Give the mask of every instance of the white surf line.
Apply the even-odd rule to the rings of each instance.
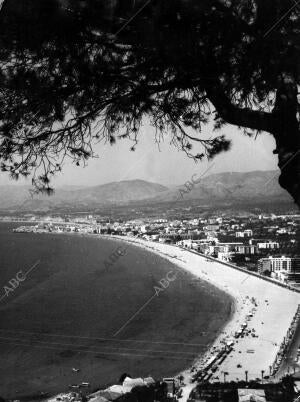
[[[5,0],[0,0],[0,13],[1,11],[1,10]]]

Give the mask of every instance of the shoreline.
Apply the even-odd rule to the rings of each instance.
[[[206,359],[207,355],[210,354],[210,349],[218,342],[225,330],[234,320],[238,315],[238,302],[234,294],[230,293],[223,288],[218,286],[207,279],[207,278],[202,277],[200,278],[203,282],[207,282],[211,286],[218,288],[218,290],[225,293],[231,297],[231,309],[230,313],[229,318],[223,325],[219,330],[217,335],[210,345],[207,346],[207,350],[202,354],[195,357],[195,363],[199,363],[200,359],[202,363],[202,361]],[[118,241],[132,244],[145,250],[156,254],[174,264],[179,268],[187,272],[193,276],[197,278],[197,276],[186,268],[179,264],[178,263],[179,260],[170,255],[156,249],[147,243],[159,244],[155,242],[151,242],[139,239],[137,241],[129,237],[115,236],[105,235],[101,235],[101,237],[114,241]],[[185,373],[189,368],[183,370],[176,374],[176,376]],[[178,250],[177,246],[172,245],[174,249]],[[99,237],[99,235],[95,235],[95,237]],[[202,257],[199,255],[200,259]]]
[[[113,239],[128,242],[153,252],[168,260],[197,277],[206,281],[228,294],[234,299],[234,311],[229,320],[220,331],[215,340],[204,354],[195,358],[193,366],[184,370],[179,374],[183,375],[185,384],[182,388],[183,394],[181,401],[186,401],[190,392],[196,385],[192,382],[194,374],[205,367],[206,363],[225,342],[233,339],[233,335],[248,318],[248,327],[253,327],[250,338],[245,337],[235,342],[232,352],[219,366],[213,375],[221,381],[226,374],[226,380],[244,379],[246,370],[249,380],[261,378],[261,372],[268,376],[273,361],[300,302],[300,294],[292,290],[280,286],[276,283],[266,281],[262,278],[256,277],[217,261],[207,261],[203,256],[191,253],[187,250],[170,245],[119,236],[106,236]],[[284,311],[282,322],[278,324],[279,311]],[[254,316],[249,320],[249,314]],[[201,262],[201,266],[197,265]]]
[[[275,283],[269,282],[241,270],[237,270],[221,262],[208,260],[204,257],[173,245],[158,243],[130,237],[79,233],[80,236],[111,240],[115,242],[129,243],[135,246],[156,254],[197,278],[209,283],[228,295],[232,298],[231,311],[229,319],[220,329],[214,340],[201,355],[196,355],[191,367],[182,370],[177,375],[184,375],[181,401],[185,402],[196,384],[193,380],[194,375],[206,366],[209,360],[227,343],[234,339],[234,335],[247,319],[247,326],[251,329],[250,335],[234,341],[234,346],[228,357],[216,369],[213,374],[214,378],[223,381],[223,374],[227,381],[245,379],[245,371],[248,371],[248,380],[260,378],[262,370],[267,375],[284,337],[300,301],[300,295],[292,290],[279,286]],[[282,317],[281,323],[276,320],[278,316]],[[61,233],[74,236],[78,234],[68,233]],[[46,401],[55,401],[52,397]],[[248,321],[249,314],[253,315]]]
[[[195,363],[200,361],[199,359],[203,360],[206,355],[210,353],[211,347],[215,345],[216,341],[221,337],[224,331],[228,326],[230,322],[234,320],[236,315],[238,314],[238,307],[236,298],[226,290],[220,287],[203,277],[199,278],[187,269],[178,264],[178,260],[172,256],[166,254],[154,249],[154,247],[148,245],[149,242],[140,239],[138,239],[144,243],[136,242],[131,238],[126,238],[121,236],[117,236],[101,235],[103,238],[114,241],[126,242],[141,248],[151,253],[151,252],[156,254],[160,257],[172,263],[177,266],[180,270],[187,272],[194,277],[202,281],[207,283],[214,288],[217,288],[220,292],[224,293],[231,298],[230,313],[227,322],[225,322],[219,330],[214,340],[207,346],[207,350],[199,356],[195,356]],[[176,376],[181,374],[187,370],[183,368],[183,370],[176,374]],[[92,236],[99,237],[99,235],[90,235]],[[157,243],[152,242],[156,245]]]
[[[137,243],[134,238],[129,237],[119,236],[103,235],[87,233],[56,233],[59,235],[65,235],[85,237],[91,237],[95,239],[99,239],[99,238],[117,243],[118,242],[129,244],[140,248],[150,253],[153,253],[173,264],[181,271],[187,272],[189,274],[193,277],[199,279],[204,283],[207,283],[210,287],[218,289],[218,291],[225,294],[231,298],[230,307],[230,311],[228,319],[219,329],[217,334],[215,337],[206,348],[205,352],[195,356],[192,366],[197,363],[201,360],[201,362],[207,358],[207,355],[210,355],[210,350],[222,336],[225,330],[228,326],[238,315],[238,305],[236,297],[225,289],[212,282],[206,278],[202,277],[200,278],[192,272],[187,269],[179,264],[178,263],[179,260],[170,255],[155,249],[155,248],[147,243],[159,244],[155,242],[149,242],[144,240],[138,239]],[[186,372],[189,368],[179,371],[174,377]],[[175,250],[179,249],[175,246],[172,246]]]
[[[173,377],[183,376],[183,384],[186,384],[180,387],[182,391],[182,395],[180,399],[181,402],[186,402],[192,389],[197,385],[191,381],[196,369],[198,370],[204,366],[206,362],[211,356],[211,349],[220,347],[223,341],[224,333],[230,324],[237,318],[238,318],[239,312],[237,301],[235,297],[227,291],[208,280],[207,278],[201,277],[201,282],[206,283],[213,288],[217,288],[220,292],[224,293],[231,298],[230,309],[230,313],[227,321],[219,329],[215,337],[206,347],[202,353],[195,353],[195,357],[190,366],[181,369],[179,372],[175,373]],[[160,258],[165,259],[173,264],[181,271],[186,272],[197,279],[197,276],[177,262],[181,261],[166,253],[158,250],[153,247],[150,242],[144,240],[121,236],[117,236],[82,233],[56,233],[59,235],[65,235],[85,237],[91,237],[91,238],[108,240],[117,243],[129,244],[140,248],[147,252],[157,254]],[[66,393],[61,394],[42,400],[45,402],[55,402],[58,396],[66,395]],[[159,243],[152,242],[154,245]],[[173,248],[177,250],[177,246]]]
[[[95,234],[69,234],[36,236],[32,233],[14,235],[8,239],[8,250],[16,246],[18,251],[24,245],[36,244],[34,255],[29,254],[25,264],[30,266],[32,258],[37,258],[56,249],[60,243],[64,247],[58,250],[60,256],[64,257],[58,265],[56,256],[51,263],[42,264],[40,274],[32,277],[25,290],[20,292],[14,300],[16,304],[21,303],[19,296],[28,298],[24,304],[29,306],[33,297],[37,300],[41,296],[48,300],[47,294],[53,294],[53,288],[62,303],[66,296],[72,297],[79,294],[79,300],[86,300],[87,305],[105,305],[90,315],[91,320],[84,319],[88,325],[81,325],[76,334],[72,333],[71,320],[79,318],[75,308],[80,301],[74,302],[62,310],[63,320],[48,326],[47,316],[51,314],[51,298],[49,303],[50,311],[44,320],[45,324],[30,324],[31,309],[24,307],[16,311],[16,317],[28,317],[28,325],[9,323],[2,327],[14,330],[38,331],[44,335],[36,339],[44,343],[53,341],[48,334],[100,336],[111,337],[149,296],[155,292],[154,286],[171,271],[169,278],[178,273],[179,279],[171,284],[168,290],[153,301],[153,305],[118,337],[117,346],[121,350],[128,345],[121,342],[122,338],[132,340],[128,346],[151,352],[152,348],[156,354],[146,353],[147,361],[133,357],[124,359],[120,350],[117,358],[91,357],[89,353],[82,356],[60,356],[58,347],[57,363],[47,368],[48,354],[52,360],[52,353],[42,348],[24,350],[32,360],[32,374],[22,374],[22,369],[16,368],[14,375],[12,364],[8,364],[8,372],[2,371],[5,381],[2,390],[12,397],[10,390],[17,390],[19,399],[31,396],[31,391],[48,393],[48,397],[64,392],[68,392],[68,384],[79,383],[87,380],[91,385],[91,390],[102,389],[117,383],[116,374],[128,371],[135,377],[151,375],[159,379],[172,376],[192,364],[196,356],[205,352],[230,314],[231,299],[204,282],[198,281],[166,260],[147,251],[122,244],[126,253],[124,261],[120,261],[105,275],[103,263],[121,244],[107,238],[106,241]],[[113,309],[106,320],[101,320],[93,325],[95,315],[107,311],[106,306],[117,306],[119,296],[123,303],[120,309]],[[78,289],[90,289],[90,284],[93,290],[90,295],[80,296]],[[115,344],[108,341],[102,344],[100,349],[111,349]],[[80,374],[71,373],[70,367],[80,368]],[[59,291],[65,287],[76,290],[67,293]],[[74,263],[69,259],[76,244]],[[166,345],[150,345],[153,340]],[[76,344],[85,345],[90,343],[78,340]],[[7,313],[7,319],[15,312],[12,306],[12,311]],[[168,342],[177,342],[176,346],[167,346]],[[139,294],[137,301],[133,306],[135,294]],[[81,274],[83,265],[87,264],[87,269]],[[77,280],[77,273],[81,279],[86,277],[87,281]],[[15,262],[8,274],[15,271]],[[100,293],[101,283],[107,284]],[[46,307],[36,307],[37,313]],[[92,341],[91,346],[99,346],[96,341]],[[109,290],[111,281],[117,283]],[[31,383],[36,377],[36,383],[31,388]],[[142,341],[145,345],[136,344],[138,340]],[[105,358],[104,364],[103,369],[99,366]],[[57,314],[55,308],[52,314]]]

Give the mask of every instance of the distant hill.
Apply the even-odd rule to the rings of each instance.
[[[167,192],[158,195],[157,199],[161,201],[188,200],[201,200],[212,203],[222,201],[226,202],[243,201],[251,202],[251,200],[268,202],[277,201],[290,201],[291,198],[286,191],[278,185],[279,172],[275,171],[252,171],[250,172],[228,172],[209,175],[199,179],[198,183],[189,192],[184,184]],[[194,181],[197,181],[200,176],[194,176]]]
[[[167,187],[154,183],[149,182],[142,180],[133,180],[129,181],[114,182],[102,185],[91,187],[78,187],[68,186],[65,188],[56,189],[54,196],[40,195],[34,195],[32,198],[29,192],[31,186],[0,186],[0,210],[8,210],[19,209],[29,211],[48,211],[58,208],[69,209],[77,209],[98,207],[102,205],[112,205],[125,204],[134,201],[140,201],[146,199],[150,199],[162,192],[168,191]]]
[[[159,184],[141,180],[133,180],[116,182],[90,187],[68,186],[56,190],[55,194],[50,197],[43,195],[36,195],[32,199],[29,193],[30,186],[0,186],[0,210],[9,211],[47,212],[57,210],[65,210],[80,211],[107,206],[126,205],[131,202],[148,203],[178,201],[199,200],[200,203],[212,205],[223,203],[233,205],[238,202],[282,202],[291,201],[290,197],[278,184],[279,173],[275,171],[254,171],[243,173],[235,172],[214,174],[203,177],[192,188],[188,189],[183,185],[170,188]],[[199,177],[194,176],[195,181]]]

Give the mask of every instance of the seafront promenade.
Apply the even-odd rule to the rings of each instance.
[[[269,376],[272,370],[272,366],[285,336],[297,311],[300,300],[300,294],[277,284],[241,270],[236,269],[217,261],[210,260],[189,251],[175,246],[129,238],[118,238],[128,241],[158,254],[172,262],[179,267],[227,292],[234,298],[235,308],[231,319],[223,329],[207,353],[196,360],[193,366],[183,372],[187,391],[192,388],[192,380],[199,371],[216,359],[222,349],[227,348],[226,358],[220,358],[216,365],[212,365],[210,378],[222,381],[241,380],[247,376],[248,380]],[[189,394],[183,389],[184,395]]]
[[[199,286],[206,287],[205,281],[232,296],[233,300],[233,306],[231,318],[220,331],[215,340],[204,354],[202,349],[191,365],[180,373],[183,377],[182,393],[181,402],[186,402],[198,379],[207,379],[211,381],[232,381],[266,379],[272,378],[274,365],[283,349],[283,342],[296,315],[300,302],[300,293],[276,282],[231,265],[173,245],[143,240],[139,238],[120,236],[111,236],[87,235],[96,238],[109,238],[121,244],[123,252],[119,256],[126,254],[126,242],[156,254],[166,259],[179,268],[174,267],[175,275],[171,275],[172,280],[180,281],[185,270],[194,276],[195,281],[199,280]],[[213,287],[208,287],[213,294]],[[281,375],[285,374],[281,369]],[[167,286],[164,291],[168,291]],[[158,292],[157,297],[161,297]]]

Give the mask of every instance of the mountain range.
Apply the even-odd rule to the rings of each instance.
[[[290,196],[279,186],[278,181],[279,171],[252,171],[250,172],[236,172],[212,174],[201,178],[195,175],[180,186],[167,187],[163,185],[142,180],[134,180],[115,182],[90,187],[74,186],[68,186],[56,189],[55,194],[51,196],[41,195],[42,194],[31,196],[29,192],[31,186],[24,186],[12,185],[0,186],[0,211],[11,211],[46,212],[58,209],[71,210],[93,209],[111,205],[113,206],[124,205],[135,202],[143,203],[168,202],[181,202],[198,199],[200,203],[213,205],[223,203],[252,202],[282,202],[291,201]]]

